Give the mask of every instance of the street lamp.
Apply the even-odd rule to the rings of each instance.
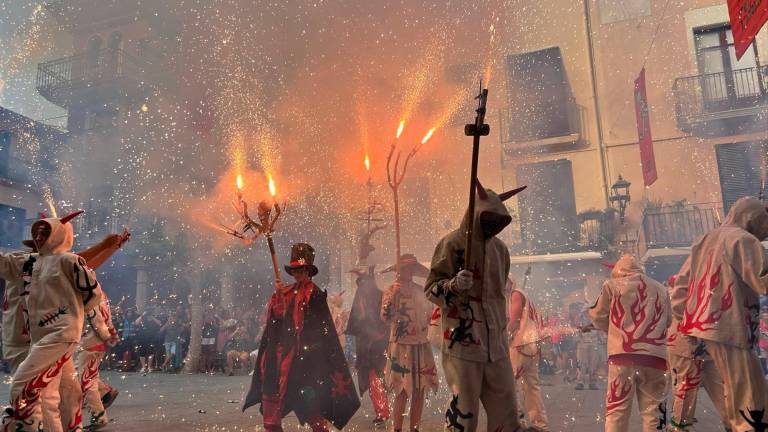
[[[612,194],[609,198],[611,203],[617,202],[619,211],[620,221],[623,225],[625,218],[625,211],[628,205],[631,201],[630,192],[629,190],[631,183],[623,179],[620,174],[617,181],[611,186]]]

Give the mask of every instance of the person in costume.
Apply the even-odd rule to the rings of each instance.
[[[690,256],[679,272],[671,293],[674,317],[678,320],[677,330],[679,334],[695,338],[707,352],[723,380],[725,399],[725,409],[734,431],[765,430],[768,426],[765,414],[768,407],[768,386],[754,347],[757,341],[759,309],[759,295],[765,295],[768,288],[768,262],[761,241],[768,237],[768,210],[760,200],[745,196],[734,203],[722,225],[706,234],[692,245]]]
[[[101,380],[99,374],[99,368],[107,350],[119,342],[117,332],[113,325],[110,306],[107,296],[103,294],[101,303],[93,310],[86,314],[86,331],[80,343],[77,359],[77,367],[80,374],[80,384],[85,406],[90,412],[90,429],[95,430],[109,423],[108,418],[99,389]]]
[[[374,265],[366,269],[358,268],[350,272],[357,275],[356,283],[357,287],[353,301],[346,333],[355,338],[356,361],[355,365],[358,375],[358,386],[361,397],[368,391],[376,416],[373,421],[375,427],[384,426],[390,414],[387,396],[383,385],[384,371],[386,364],[386,352],[388,345],[388,326],[381,318],[380,313],[382,301],[382,293],[377,286],[374,274]]]
[[[660,284],[646,275],[637,260],[632,255],[623,255],[614,266],[609,280],[604,283],[599,298],[589,311],[594,326],[608,334],[608,387],[606,399],[605,432],[626,432],[629,428],[633,397],[637,397],[644,432],[657,431],[659,426],[666,424],[666,390],[667,350],[666,345],[667,329],[671,321],[671,313],[669,299],[666,289]]]
[[[285,286],[278,282],[268,305],[268,315],[249,391],[245,399],[243,410],[260,403],[264,419],[264,429],[269,432],[282,432],[282,417],[293,411],[302,425],[309,424],[313,432],[328,431],[327,420],[340,430],[344,427],[361,405],[327,304],[327,294],[311,281],[319,271],[314,264],[315,252],[309,244],[299,243],[292,246],[290,264],[285,266],[286,272],[295,279],[295,283]]]
[[[343,308],[344,302],[344,291],[342,291],[337,293],[328,295],[328,306],[334,321],[334,325],[336,329],[342,348],[345,348],[346,344],[346,338],[344,335],[347,325],[349,317],[349,311]]]
[[[436,247],[425,289],[428,299],[440,307],[443,336],[441,354],[446,380],[453,395],[446,411],[446,430],[472,432],[477,430],[480,401],[487,412],[487,431],[510,432],[521,430],[516,401],[515,379],[509,356],[507,336],[507,302],[504,292],[510,266],[509,252],[504,242],[496,237],[512,220],[503,202],[520,190],[514,190],[498,195],[491,190],[483,188],[478,181],[471,242],[472,251],[471,262],[464,264],[469,215],[468,210],[459,228],[445,236]]]
[[[85,313],[96,307],[101,299],[101,288],[93,272],[87,265],[85,259],[71,252],[73,241],[73,226],[67,222],[80,212],[61,218],[45,218],[34,223],[32,227],[32,238],[38,251],[29,279],[27,302],[31,347],[29,353],[14,375],[10,393],[11,410],[3,422],[5,430],[24,431],[38,431],[45,416],[46,431],[63,431],[59,407],[59,384],[63,373],[75,373],[65,369],[71,358],[82,331]],[[75,426],[79,419],[75,418],[68,426]]]
[[[509,346],[510,357],[518,387],[518,401],[524,406],[530,428],[535,431],[548,431],[548,422],[540,389],[539,366],[541,355],[540,345],[543,338],[542,330],[543,324],[542,318],[533,302],[524,290],[508,279],[508,284],[511,288],[509,303],[509,320],[508,329],[510,341]],[[526,277],[530,274],[526,271]]]
[[[723,386],[723,380],[702,342],[679,332],[678,327],[679,321],[673,317],[667,338],[669,361],[669,370],[672,378],[673,390],[673,406],[670,415],[670,432],[690,431],[696,422],[695,415],[699,387],[703,386],[720,417],[726,431],[731,431],[729,418],[725,408],[725,398]],[[667,282],[668,288],[674,286],[676,276],[671,276]]]
[[[576,340],[576,379],[575,390],[583,390],[587,388],[590,390],[597,390],[597,382],[598,368],[600,364],[600,344],[598,332],[591,331],[592,327],[590,318],[584,304],[580,303],[572,303],[569,307],[575,307],[574,318],[571,325],[581,330],[574,336]]]
[[[29,283],[24,281],[24,276],[30,277],[33,264],[36,259],[37,252],[33,240],[24,240],[23,244],[31,250],[14,252],[7,254],[0,254],[0,279],[5,279],[5,286],[2,313],[2,325],[3,357],[9,364],[11,377],[29,352],[30,342],[26,304],[24,300],[27,293],[26,287]],[[85,259],[90,267],[97,268],[131,236],[126,230],[123,234],[110,234],[96,244],[82,251],[75,253]]]
[[[428,269],[418,262],[413,254],[403,254],[400,258],[400,273],[394,283],[384,292],[381,307],[381,318],[390,325],[387,359],[385,370],[385,385],[395,396],[393,407],[393,416],[394,432],[401,432],[407,403],[410,398],[410,431],[417,432],[420,424],[425,399],[429,391],[436,392],[438,385],[437,371],[427,334],[432,313],[432,307],[424,295],[423,287],[413,282],[413,277],[427,277]],[[382,272],[394,272],[397,266],[393,265]]]

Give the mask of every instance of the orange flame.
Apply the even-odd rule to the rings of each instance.
[[[368,154],[365,155],[364,164],[367,171],[370,171],[370,162]]]
[[[268,178],[269,190],[272,197],[275,197],[276,195],[276,187],[275,182],[271,174],[268,174]]]
[[[404,119],[400,121],[397,131],[396,135],[396,139],[399,139],[404,129],[405,125],[405,121]]]
[[[421,141],[421,143],[422,145],[426,143],[432,136],[435,131],[435,128],[431,128],[426,134]]]
[[[243,182],[242,175],[240,174],[238,174],[236,180],[236,185],[238,190],[241,190],[243,187]]]

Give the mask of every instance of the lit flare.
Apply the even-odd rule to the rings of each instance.
[[[399,139],[404,129],[405,125],[405,121],[404,119],[400,121],[397,131],[396,135],[396,139]]]
[[[370,163],[369,156],[366,154],[364,161],[364,166],[365,164],[366,171],[370,171]]]
[[[276,197],[276,187],[275,182],[271,174],[268,174],[268,180],[269,190],[272,197]]]
[[[236,185],[238,190],[242,190],[243,186],[243,182],[242,175],[240,174],[238,174],[236,180]]]
[[[421,143],[422,145],[426,143],[432,136],[435,131],[435,128],[431,128],[426,134],[421,141]]]

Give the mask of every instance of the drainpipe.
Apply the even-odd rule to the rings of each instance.
[[[605,209],[610,207],[609,195],[607,161],[606,149],[604,139],[602,121],[599,103],[597,80],[595,65],[592,32],[591,17],[589,4],[590,0],[583,0],[585,17],[586,35],[587,39],[588,55],[591,77],[592,94],[596,119],[596,123],[598,136],[598,146],[600,161],[602,185],[604,195]]]

